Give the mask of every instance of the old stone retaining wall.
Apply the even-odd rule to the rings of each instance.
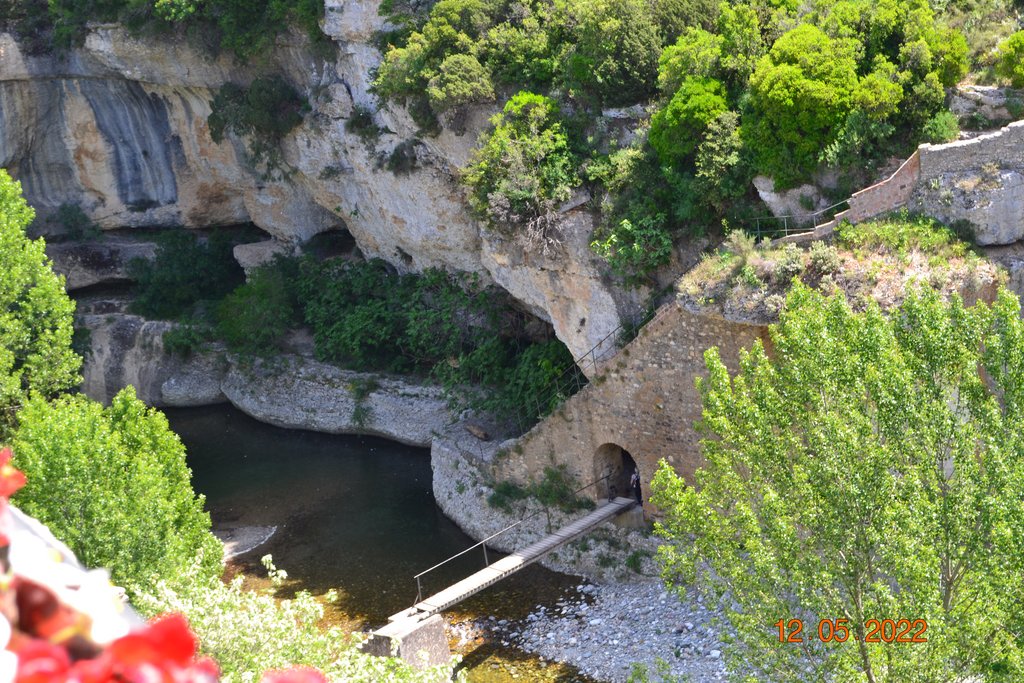
[[[939,145],[923,144],[919,147],[920,163],[919,182],[924,182],[947,173],[957,173],[969,169],[976,169],[988,164],[1004,167],[1015,166],[1024,167],[1024,121],[1017,121],[995,132],[968,140],[963,140]]]
[[[889,211],[907,204],[919,178],[921,169],[921,157],[919,152],[915,152],[888,178],[876,184],[855,193],[848,199],[849,209],[836,218],[849,220],[852,224]]]
[[[767,342],[767,327],[733,322],[721,318],[694,314],[671,302],[658,317],[642,329],[637,339],[619,352],[584,390],[567,401],[562,408],[525,435],[492,464],[494,477],[525,483],[540,477],[546,467],[563,465],[570,476],[583,485],[611,474],[619,494],[626,494],[626,483],[622,477],[623,449],[631,455],[639,470],[645,498],[659,460],[664,458],[683,476],[690,479],[701,463],[699,437],[694,426],[701,416],[701,400],[693,381],[705,372],[703,352],[715,345],[729,369],[737,369],[740,350],[761,339]],[[606,487],[586,491],[591,497],[600,498],[607,495]]]

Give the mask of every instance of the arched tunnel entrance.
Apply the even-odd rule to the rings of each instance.
[[[607,493],[610,498],[616,496],[634,498],[634,491],[630,484],[633,473],[638,471],[637,464],[629,452],[617,444],[613,443],[606,443],[598,448],[594,457],[594,466],[595,478],[608,477],[608,486]]]

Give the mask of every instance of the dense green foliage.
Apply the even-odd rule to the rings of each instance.
[[[315,43],[326,44],[326,39],[319,31],[318,22],[323,12],[322,0],[47,0],[11,0],[6,10],[0,10],[0,22],[10,25],[42,50],[50,38],[58,46],[72,46],[84,40],[86,23],[120,21],[133,28],[159,30],[182,24],[203,43],[214,49],[230,51],[241,58],[254,58],[272,45],[277,35],[292,23],[304,28]]]
[[[600,106],[620,106],[633,104],[646,99],[653,94],[662,42],[651,4],[643,0],[592,0],[588,2],[565,2],[564,16],[560,18],[569,39],[560,58],[563,84],[570,94],[582,99],[590,99]]]
[[[277,167],[279,154],[278,146],[284,136],[302,122],[303,114],[308,105],[291,86],[280,77],[263,77],[255,79],[247,89],[233,83],[224,84],[211,101],[211,113],[208,118],[211,137],[215,142],[221,142],[227,132],[247,139],[251,160],[257,164],[263,164],[270,168]]]
[[[160,236],[154,261],[138,259],[130,263],[129,274],[137,284],[136,296],[130,308],[135,312],[150,317],[165,319],[175,318],[185,313],[196,303],[202,300],[216,300],[227,294],[241,282],[243,274],[232,254],[232,242],[223,234],[217,231],[207,242],[201,242],[192,234],[184,230],[174,230]]]
[[[48,402],[38,398],[30,400],[19,413],[19,426],[11,442],[15,453],[14,465],[26,473],[28,485],[15,496],[16,505],[44,523],[72,549],[84,565],[110,568],[113,579],[134,593],[152,586],[157,577],[172,577],[188,567],[199,554],[204,576],[220,574],[222,546],[210,533],[210,517],[203,510],[203,498],[192,491],[183,445],[170,429],[163,414],[144,405],[130,387],[120,392],[106,408],[81,396],[67,396]]]
[[[217,306],[217,334],[233,351],[254,355],[268,355],[280,350],[280,345],[287,332],[295,327],[299,320],[298,307],[291,278],[298,274],[292,262],[279,258],[277,263],[259,267],[250,274],[248,281],[226,296]]]
[[[1024,88],[1024,31],[1018,31],[1012,35],[999,45],[998,52],[997,73],[1010,81],[1014,88]]]
[[[705,354],[709,375],[700,381],[706,465],[697,472],[695,487],[688,486],[664,463],[655,478],[653,500],[666,515],[657,530],[669,541],[658,553],[667,579],[682,590],[694,584],[726,599],[721,603],[735,635],[732,644],[735,679],[916,681],[942,683],[952,680],[1016,681],[1024,674],[1024,509],[1020,505],[1024,491],[1024,329],[1017,298],[1003,290],[994,304],[967,307],[957,298],[948,303],[931,290],[911,292],[902,306],[886,318],[874,303],[856,314],[840,293],[829,298],[796,283],[778,324],[772,327],[772,358],[760,342],[742,354],[737,374],[732,377],[713,348]],[[905,645],[864,642],[869,619],[926,619],[928,641]],[[818,643],[815,632],[820,619],[844,619],[850,638],[844,642]],[[803,645],[779,644],[775,621],[804,618]]]
[[[24,232],[35,214],[21,196],[20,184],[12,180],[5,170],[0,169],[0,441],[8,435],[15,421],[15,411],[31,396],[51,397],[76,385],[80,380],[78,373],[82,359],[71,350],[74,304],[65,293],[63,278],[53,273],[45,253],[43,239],[29,240]]]
[[[356,683],[376,683],[380,681],[399,683],[426,683],[441,679],[443,666],[416,672],[400,659],[371,656],[359,651],[354,638],[337,627],[319,628],[324,616],[324,605],[306,591],[299,591],[292,599],[278,600],[273,594],[287,580],[287,574],[273,566],[268,555],[262,561],[268,569],[272,585],[266,592],[243,589],[244,576],[238,575],[228,585],[206,575],[202,568],[193,566],[178,576],[166,577],[147,594],[135,600],[140,610],[151,615],[173,612],[184,614],[200,642],[201,651],[215,659],[220,667],[221,683],[244,683],[259,680],[264,672],[303,665],[314,667],[327,675],[328,680]]]
[[[651,120],[649,139],[663,164],[671,165],[685,160],[694,154],[710,123],[727,110],[724,88],[720,82],[710,78],[687,77],[681,84],[666,106],[655,113]]]
[[[570,147],[557,105],[552,99],[522,91],[509,101],[502,112],[493,118],[494,131],[476,152],[463,177],[471,189],[471,201],[474,209],[494,227],[507,232],[518,226],[542,219],[570,197],[571,189],[579,183],[576,173],[577,161]]]
[[[780,190],[808,181],[823,166],[840,169],[843,187],[854,187],[869,178],[874,164],[896,153],[906,154],[921,140],[950,140],[956,133],[955,118],[944,110],[944,87],[954,85],[968,70],[968,45],[962,34],[945,26],[928,1],[814,0],[808,3],[718,3],[707,0],[597,0],[515,3],[504,0],[441,0],[429,10],[391,7],[405,28],[387,37],[389,46],[373,87],[383,99],[405,103],[422,125],[435,130],[439,114],[446,125],[453,109],[507,95],[514,106],[544,96],[544,115],[531,124],[511,121],[508,109],[498,116],[464,177],[472,192],[474,206],[495,229],[536,225],[544,201],[570,195],[574,185],[585,183],[603,212],[603,223],[593,240],[594,248],[635,283],[670,260],[660,245],[759,213],[749,180],[758,173],[772,176]],[[652,101],[649,131],[634,138],[622,136],[601,108]]]
[[[504,418],[532,421],[549,412],[564,398],[551,391],[552,382],[574,368],[573,360],[561,342],[526,343],[520,339],[516,330],[503,328],[502,317],[507,314],[494,292],[480,288],[473,278],[455,276],[433,269],[418,275],[398,275],[380,260],[363,263],[303,261],[300,268],[294,300],[303,302],[301,317],[313,332],[318,358],[358,369],[428,374],[444,384],[454,404],[486,411]]]

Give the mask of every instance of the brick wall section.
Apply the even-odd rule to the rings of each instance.
[[[972,169],[977,169],[986,164],[992,163],[1002,168],[1015,167],[1024,167],[1024,121],[1017,121],[996,132],[980,136],[972,139],[939,145],[922,144],[919,149],[921,169],[919,182],[924,182],[946,173],[954,173]]]
[[[525,483],[538,478],[546,466],[565,465],[567,472],[582,485],[593,481],[615,469],[622,457],[606,444],[614,444],[628,451],[638,464],[645,498],[659,459],[666,458],[680,474],[690,479],[701,462],[699,438],[694,426],[701,414],[700,396],[694,385],[695,378],[706,373],[702,354],[707,348],[717,345],[725,363],[732,371],[738,367],[739,350],[767,337],[767,327],[732,322],[705,314],[697,315],[671,302],[663,313],[642,329],[638,338],[622,350],[591,384],[566,402],[560,410],[522,437],[514,448],[494,461],[494,478]],[[587,491],[592,497],[603,498],[607,489]]]
[[[918,181],[921,167],[921,158],[919,152],[915,152],[889,178],[857,192],[848,199],[849,209],[842,214],[842,218],[854,223],[891,211],[907,204]]]

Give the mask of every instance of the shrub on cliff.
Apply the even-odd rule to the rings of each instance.
[[[508,102],[501,113],[492,118],[493,130],[485,139],[465,171],[464,179],[471,190],[471,203],[476,212],[487,220],[493,228],[508,232],[550,214],[560,203],[569,199],[572,189],[580,182],[576,172],[577,160],[571,149],[557,103],[548,97],[521,91]]]
[[[48,0],[48,18],[53,27],[53,39],[58,46],[67,47],[81,44],[86,35],[86,23],[122,21],[134,28],[182,24],[205,35],[214,48],[228,50],[243,59],[253,58],[271,47],[276,36],[290,25],[297,25],[306,31],[315,47],[327,41],[317,25],[323,13],[323,0],[146,0]]]
[[[262,266],[254,270],[246,283],[240,286],[228,295],[218,304],[216,312],[216,332],[232,351],[257,355],[269,355],[280,351],[281,342],[289,330],[293,329],[299,320],[299,307],[295,295],[295,280],[299,274],[297,264],[294,260],[279,257],[275,263]]]
[[[129,264],[129,275],[137,284],[136,297],[131,305],[131,310],[141,315],[163,319],[173,319],[188,311],[194,304],[202,300],[217,300],[229,292],[242,281],[243,273],[234,258],[230,239],[224,233],[214,233],[206,243],[201,242],[192,234],[182,229],[170,231],[159,238],[155,260],[136,259]]]
[[[37,398],[29,400],[19,413],[20,423],[11,443],[15,453],[14,465],[26,474],[28,482],[13,501],[23,510],[46,524],[87,566],[110,568],[113,579],[134,593],[152,585],[156,578],[171,578],[188,568],[198,555],[204,576],[216,576],[221,569],[222,546],[210,533],[210,518],[203,508],[203,497],[193,494],[183,446],[160,412],[146,407],[129,387],[117,394],[107,408],[82,396],[65,396],[50,402]]]
[[[250,159],[255,165],[263,165],[268,173],[280,166],[279,145],[284,136],[301,123],[308,106],[292,86],[279,76],[257,78],[246,88],[233,83],[226,83],[214,96],[208,121],[211,138],[219,144],[228,132],[247,140]]]
[[[43,239],[29,240],[24,231],[35,215],[22,197],[20,184],[12,180],[5,170],[0,169],[0,440],[6,438],[14,424],[16,411],[31,396],[51,397],[78,384],[81,358],[72,351],[72,318],[75,306],[64,291],[64,279],[53,272],[45,253]]]
[[[653,501],[666,515],[656,527],[667,543],[658,551],[665,578],[682,591],[695,584],[719,598],[735,635],[728,661],[739,679],[806,680],[809,666],[816,680],[943,683],[953,680],[1015,681],[1024,676],[1024,492],[1024,326],[1017,297],[1003,290],[994,304],[966,307],[958,297],[947,303],[933,290],[915,291],[887,318],[874,303],[858,314],[839,293],[828,298],[796,282],[777,325],[771,328],[772,357],[759,341],[741,355],[738,370],[731,374],[713,348],[704,355],[710,376],[698,381],[703,407],[705,465],[686,483],[664,462],[655,478]]]
[[[1024,88],[1024,31],[1018,31],[1000,44],[998,50],[997,74],[1009,80],[1014,88]]]

